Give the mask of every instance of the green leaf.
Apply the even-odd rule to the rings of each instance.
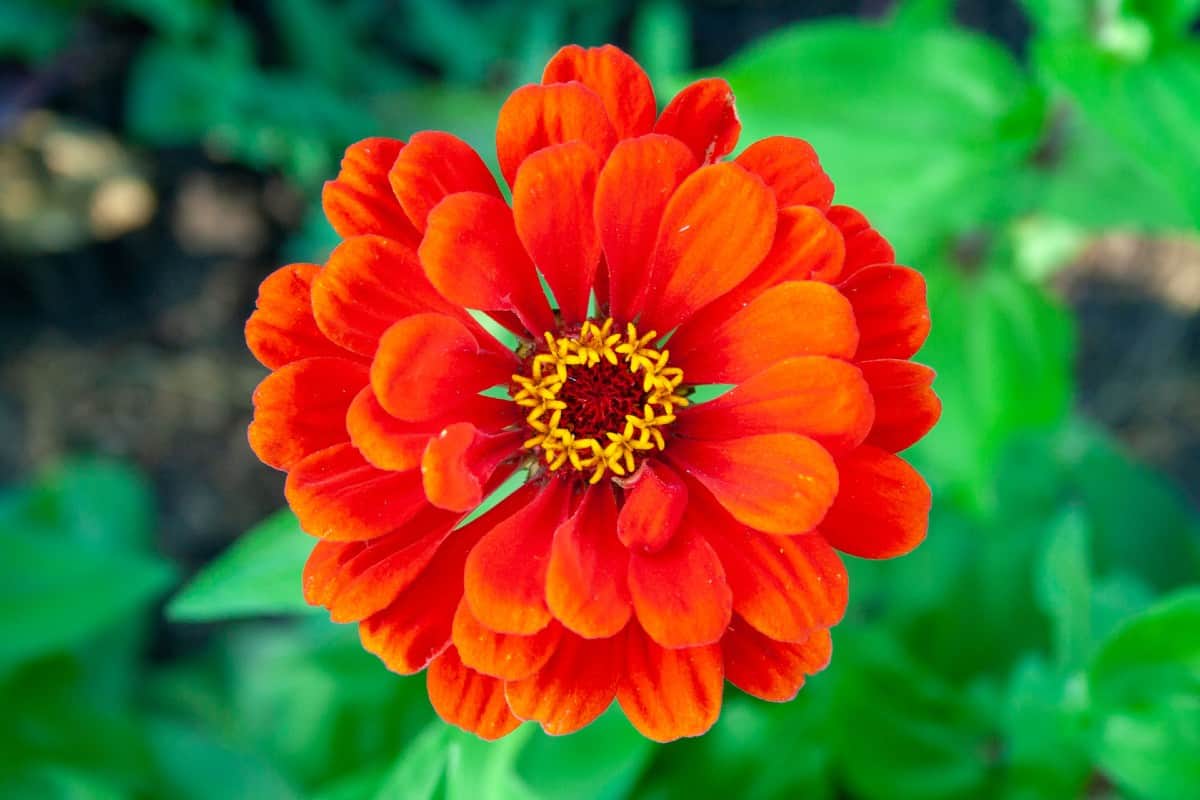
[[[74,19],[67,10],[48,4],[43,0],[6,0],[0,3],[0,57],[15,57],[21,60],[37,63],[45,60],[63,47],[70,34]]]
[[[570,797],[574,800],[616,800],[627,796],[653,754],[656,746],[634,730],[616,705],[583,730],[569,736],[553,737],[537,731],[518,757],[517,772],[542,798]]]
[[[687,8],[678,0],[653,0],[640,4],[634,18],[631,36],[634,55],[650,77],[655,87],[663,86],[682,75],[691,67],[691,26]]]
[[[1078,680],[1051,668],[1038,658],[1027,658],[1016,669],[1004,699],[1005,716],[1002,727],[1006,743],[1005,774],[1006,797],[1018,799],[1081,797],[1091,769],[1082,717],[1083,703],[1076,688]]]
[[[192,622],[272,614],[309,612],[314,610],[304,601],[301,584],[302,569],[315,542],[301,530],[293,513],[286,508],[263,520],[193,578],[170,602],[167,612],[171,620]]]
[[[1093,587],[1089,557],[1087,521],[1080,509],[1070,508],[1063,512],[1051,527],[1038,566],[1037,590],[1040,604],[1051,620],[1054,636],[1054,646],[1059,668],[1065,672],[1083,666],[1092,642],[1091,619],[1091,599]]]
[[[388,800],[392,798],[403,797],[413,800],[430,800],[444,777],[452,736],[452,728],[440,720],[434,720],[405,750],[374,796],[376,800]]]
[[[151,720],[147,727],[149,742],[160,777],[159,789],[165,795],[182,800],[220,800],[224,798],[269,798],[280,800],[289,800],[302,796],[271,765],[261,758],[241,750],[198,727],[167,718]]]
[[[525,724],[503,738],[492,742],[485,741],[471,734],[455,729],[451,734],[446,777],[446,800],[536,800],[536,795],[517,773],[516,764],[521,752],[537,731],[536,725]]]

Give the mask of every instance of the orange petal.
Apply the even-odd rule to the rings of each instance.
[[[507,683],[505,690],[507,701],[513,713],[520,718],[539,722],[545,732],[551,735],[561,735],[571,733],[591,723],[611,705],[624,664],[623,637],[600,639],[586,639],[567,633],[562,637],[554,654],[541,670],[527,678]]]
[[[636,473],[623,483],[626,493],[617,521],[617,534],[623,544],[629,549],[648,555],[656,553],[667,545],[678,528],[687,505],[687,489],[681,478],[665,464],[657,461],[646,461]]]
[[[816,152],[806,141],[797,138],[784,136],[774,136],[754,142],[736,158],[736,163],[761,177],[775,193],[780,207],[798,205],[815,207],[823,212],[829,210],[834,193],[834,187],[830,178],[821,167]]]
[[[308,456],[293,466],[285,485],[285,495],[303,530],[313,536],[334,541],[350,541],[376,538],[400,527],[427,506],[418,471],[390,472],[377,469],[368,463],[351,444],[345,443],[326,448]]]
[[[396,321],[413,314],[433,312],[449,315],[479,330],[461,308],[448,302],[428,282],[412,247],[374,236],[350,238],[334,250],[327,265],[313,281],[312,302],[317,325],[331,340],[352,351],[367,357],[374,356],[381,335]]]
[[[600,165],[594,151],[587,145],[577,141],[544,148],[528,156],[520,165],[513,188],[513,214],[517,232],[527,252],[548,283],[567,322],[581,322],[586,318],[589,300],[600,256],[600,243],[593,217],[593,197]]]
[[[419,250],[420,260],[430,281],[447,298],[466,307],[489,311],[514,311],[536,339],[543,331],[556,327],[554,317],[542,291],[535,269],[517,235],[511,210],[503,201],[489,195],[473,192],[463,192],[449,196],[429,213],[425,235]]]
[[[738,383],[787,358],[797,356],[827,356],[849,360],[857,349],[859,336],[851,304],[834,287],[815,281],[789,281],[771,288],[713,327],[704,328],[699,317],[709,318],[706,313],[686,322],[669,341],[672,363],[682,368],[688,381],[694,383]]]
[[[597,94],[601,99],[618,138],[622,139],[641,135],[649,132],[655,121],[656,105],[651,83],[647,75],[634,59],[613,45],[584,49],[576,45],[567,45],[559,50],[547,64],[542,77],[542,84],[579,82]]]
[[[849,554],[872,559],[892,558],[910,552],[926,537],[932,495],[923,478],[903,459],[874,447],[862,446],[837,462],[842,488],[821,527],[821,532],[833,546]]]
[[[633,612],[627,586],[628,555],[616,537],[616,507],[611,484],[605,482],[589,488],[575,513],[561,524],[554,533],[546,578],[546,602],[549,609],[567,628],[586,638],[602,638],[614,636],[623,628]]]
[[[497,633],[482,625],[472,614],[464,599],[459,604],[452,624],[452,641],[464,664],[480,673],[505,680],[517,680],[531,676],[542,668],[553,655],[563,634],[562,626],[553,622],[542,630],[530,636]]]
[[[428,443],[421,462],[423,487],[429,502],[441,508],[465,512],[477,507],[483,499],[485,486],[502,462],[521,451],[521,442],[525,435],[523,431],[510,431],[493,434],[484,433],[470,423],[460,422],[449,425]]]
[[[673,538],[668,546],[654,555],[631,554],[629,564],[629,587],[635,612],[642,629],[659,644],[669,648],[692,647],[717,642],[728,624],[732,610],[732,596],[717,554],[702,536],[686,528]]]
[[[505,356],[482,350],[467,326],[450,317],[438,314],[419,314],[404,318],[391,326],[383,335],[370,370],[371,385],[381,406],[396,418],[412,421],[428,420],[446,414],[471,401],[481,390],[508,382],[517,361],[510,355]]]
[[[497,155],[502,174],[511,186],[523,159],[545,147],[577,140],[592,148],[601,160],[607,157],[616,141],[616,134],[600,97],[581,83],[572,82],[547,85],[526,85],[514,91],[500,109],[496,137]]]
[[[465,567],[465,596],[475,617],[488,628],[501,633],[531,635],[546,627],[552,618],[545,601],[547,568],[554,531],[566,515],[568,488],[564,481],[552,480],[529,505],[491,530],[470,553]]]
[[[828,220],[837,227],[843,236],[846,252],[845,262],[841,275],[845,278],[866,266],[878,264],[892,264],[895,260],[895,252],[887,240],[872,227],[866,217],[854,208],[834,205],[827,213]]]
[[[420,237],[408,220],[392,192],[388,180],[388,173],[404,145],[398,140],[383,138],[369,138],[351,145],[345,152],[337,179],[325,183],[322,195],[322,201],[325,213],[335,231],[344,238],[367,234],[376,234],[415,247]]]
[[[504,696],[504,683],[500,679],[484,675],[464,665],[456,650],[452,646],[431,662],[427,675],[427,689],[432,706],[443,720],[489,741],[503,737],[517,728],[521,722],[510,712]]]
[[[321,356],[353,357],[353,355],[327,339],[314,322],[311,298],[311,285],[321,268],[312,264],[292,264],[276,270],[263,281],[259,289],[256,306],[245,327],[247,345],[256,358],[269,369],[276,369],[299,359]]]
[[[756,268],[770,249],[777,215],[773,195],[760,180],[736,165],[723,163],[701,168],[686,178],[671,197],[663,214],[652,260],[646,306],[639,327],[665,332],[671,330],[701,307],[733,288]]]
[[[395,196],[417,231],[424,233],[429,212],[448,195],[466,191],[483,193],[498,198],[502,196],[488,167],[470,145],[453,135],[438,131],[423,131],[413,135],[397,157],[387,177]]]
[[[941,414],[941,401],[933,391],[932,383],[936,373],[928,367],[905,360],[881,359],[858,363],[874,397],[876,413],[874,423],[866,440],[868,444],[893,452],[905,449],[923,437],[934,426]]]
[[[793,700],[808,676],[823,669],[831,659],[832,643],[828,630],[817,630],[805,641],[798,643],[788,643],[772,640],[736,618],[721,643],[724,657],[726,676],[731,683],[750,695],[773,702],[785,702]]]
[[[838,287],[852,305],[860,335],[859,347],[855,355],[858,360],[889,358],[908,358],[919,350],[930,330],[930,318],[926,298],[926,284],[921,274],[907,267],[891,265],[878,265],[863,268],[851,276]]]
[[[798,434],[778,433],[753,436],[720,442],[699,441],[683,438],[674,440],[666,453],[676,468],[698,480],[740,522],[761,531],[782,534],[802,533],[814,529],[826,514],[838,490],[838,472],[830,455],[816,442]]]
[[[628,719],[638,731],[648,738],[661,742],[702,735],[712,727],[720,713],[724,676],[720,644],[670,650],[659,646],[637,626],[633,624],[627,632],[625,669],[617,691],[618,700]]]
[[[677,424],[679,433],[693,438],[726,440],[748,435],[787,432],[803,434],[815,440],[828,450],[837,451],[855,447],[865,439],[874,419],[874,403],[868,385],[857,367],[845,361],[823,356],[798,356],[777,362],[744,381],[728,392],[710,401],[681,410]]]
[[[684,178],[696,169],[697,163],[686,146],[673,137],[653,134],[618,143],[600,172],[595,195],[595,219],[608,268],[611,315],[620,322],[631,322],[642,308],[647,286],[646,280],[661,218],[670,198]]]
[[[316,357],[293,362],[277,370],[262,381],[253,394],[254,418],[248,429],[250,446],[263,462],[278,469],[288,470],[297,462],[316,451],[349,440],[345,423],[346,411],[352,399],[365,383],[367,368],[360,363],[340,358]]]
[[[679,92],[665,108],[654,127],[654,132],[673,136],[686,144],[701,164],[713,163],[733,150],[741,130],[735,107],[733,92],[727,82],[717,77],[694,82]]]

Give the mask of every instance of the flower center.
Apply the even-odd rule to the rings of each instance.
[[[625,334],[613,333],[614,321],[608,318],[601,323],[586,321],[575,335],[545,333],[545,344],[526,361],[527,374],[514,375],[510,392],[516,404],[529,409],[525,420],[532,434],[523,447],[541,452],[550,471],[566,468],[589,473],[589,483],[597,483],[610,471],[618,477],[632,473],[644,453],[666,447],[662,429],[675,420],[675,409],[688,404],[680,393],[683,371],[669,365],[669,352],[651,347],[657,335],[653,330],[640,336],[634,324],[628,324]]]

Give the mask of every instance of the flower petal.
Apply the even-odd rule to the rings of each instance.
[[[363,236],[346,240],[333,251],[326,266],[313,281],[312,301],[316,324],[329,339],[354,352],[369,358],[374,355],[381,335],[396,321],[415,314],[433,312],[449,315],[479,330],[461,308],[449,302],[436,291],[426,278],[414,250],[409,246],[375,236]]]
[[[697,323],[698,317],[681,326],[669,342],[672,363],[681,368],[690,383],[738,383],[787,358],[798,356],[826,356],[843,359],[851,359],[857,347],[859,335],[851,305],[834,287],[815,281],[789,281],[771,288],[713,327],[705,328]]]
[[[732,610],[732,596],[717,554],[705,539],[687,526],[674,537],[666,548],[652,555],[631,552],[629,564],[629,586],[635,612],[642,629],[661,646],[670,648],[691,647],[718,642],[729,621]]]
[[[292,466],[285,487],[285,497],[298,518],[302,529],[313,536],[334,541],[350,541],[376,538],[399,528],[427,506],[418,472],[388,472],[372,467],[349,442],[317,451]]]
[[[823,669],[828,663],[832,652],[832,643],[828,630],[817,630],[806,640],[799,643],[788,643],[772,640],[736,618],[721,643],[727,679],[741,690],[755,697],[772,702],[786,702],[794,699],[808,676]]]
[[[502,173],[510,185],[514,182],[519,165],[528,156],[547,146],[578,140],[592,148],[600,159],[606,158],[614,145],[617,137],[602,100],[595,92],[578,82],[543,85],[527,85],[515,90],[500,109],[496,137],[497,156]]]
[[[838,461],[841,487],[836,500],[821,526],[821,532],[832,545],[843,552],[864,558],[881,559],[903,555],[914,549],[926,537],[932,495],[923,478],[904,460],[888,452],[864,445]]]
[[[838,473],[832,458],[818,443],[798,434],[778,433],[759,435],[719,442],[698,441],[684,438],[676,439],[665,453],[676,468],[700,482],[740,522],[761,531],[780,534],[804,533],[815,528],[827,512],[838,490]]]
[[[595,193],[595,220],[608,269],[611,315],[621,323],[632,321],[643,306],[647,284],[646,280],[662,216],[670,199],[684,178],[697,168],[697,163],[688,148],[675,138],[655,133],[618,143],[600,172]]]
[[[602,638],[614,636],[624,628],[633,611],[627,586],[628,554],[616,537],[616,505],[610,483],[606,482],[588,489],[575,513],[562,523],[554,533],[546,579],[546,603],[551,613],[569,629],[586,638]]]
[[[930,319],[926,296],[926,287],[923,275],[909,268],[893,265],[877,265],[860,269],[838,287],[851,303],[860,333],[860,343],[855,357],[859,360],[890,358],[908,358],[919,350],[930,330]]]
[[[270,274],[260,285],[255,310],[246,323],[245,332],[248,347],[259,362],[270,369],[277,369],[294,361],[317,356],[355,357],[329,340],[321,332],[314,321],[311,297],[311,284],[322,269],[316,265],[300,263],[283,267]]]
[[[576,141],[544,148],[528,156],[520,165],[513,188],[513,215],[517,232],[527,252],[548,283],[567,322],[580,322],[586,319],[590,295],[600,258],[600,243],[593,217],[593,199],[600,164],[592,148],[581,142]]]
[[[488,167],[470,145],[453,135],[439,131],[423,131],[413,135],[397,157],[388,174],[389,183],[396,198],[417,231],[424,233],[429,212],[448,195],[460,192],[478,192],[502,199],[502,195]]]
[[[618,686],[617,698],[631,724],[646,737],[661,742],[702,735],[712,727],[720,713],[724,675],[720,644],[670,650],[659,646],[637,626],[633,624],[627,632],[625,668]]]
[[[928,433],[940,417],[942,405],[932,386],[935,374],[929,367],[906,360],[882,359],[859,362],[859,366],[875,400],[876,418],[865,443],[893,452],[904,450]]]
[[[505,680],[518,680],[529,677],[540,670],[553,655],[563,634],[562,626],[554,622],[532,636],[496,633],[480,623],[472,614],[464,599],[459,604],[452,624],[452,641],[464,664],[480,673]]]
[[[775,193],[780,207],[799,205],[815,207],[823,212],[829,210],[834,193],[834,185],[820,165],[816,152],[806,141],[797,138],[784,136],[774,136],[752,143],[736,158],[735,162],[762,178]]]
[[[509,431],[492,434],[483,433],[469,422],[459,422],[448,426],[428,443],[421,462],[422,481],[425,494],[431,503],[441,508],[463,512],[473,509],[484,499],[484,488],[502,462],[521,451],[521,443],[524,433],[520,431]],[[510,473],[516,469],[514,464],[506,471]]]
[[[389,413],[402,420],[421,421],[444,415],[471,401],[481,390],[508,382],[517,363],[510,353],[506,356],[482,350],[469,329],[456,319],[438,314],[417,314],[397,321],[383,335],[370,370],[371,385],[380,404]]]
[[[484,675],[464,665],[455,648],[450,647],[432,662],[427,673],[427,689],[433,708],[443,720],[489,741],[500,738],[516,729],[521,723],[510,711],[504,696],[504,683],[500,679]]]
[[[737,285],[758,266],[771,247],[777,215],[773,195],[761,181],[736,165],[723,163],[700,168],[685,179],[668,202],[661,221],[651,264],[646,306],[640,327],[665,332],[671,330],[697,310]]]
[[[554,654],[541,670],[527,678],[506,683],[505,694],[512,712],[521,719],[537,720],[549,735],[561,735],[571,733],[591,723],[610,706],[615,696],[619,677],[623,669],[624,638],[586,639],[567,633],[562,637]]]
[[[677,424],[678,433],[695,438],[726,440],[748,435],[784,432],[798,433],[810,437],[827,449],[837,451],[855,447],[865,439],[874,419],[874,403],[867,383],[857,367],[843,360],[821,356],[796,356],[773,364],[713,400],[681,410]]]
[[[367,234],[376,234],[415,247],[420,237],[408,220],[392,192],[388,180],[388,173],[404,145],[402,141],[385,138],[369,138],[351,145],[345,152],[337,179],[325,183],[322,195],[324,211],[331,225],[341,237],[346,238]]]
[[[262,381],[253,394],[254,418],[248,429],[249,445],[264,463],[285,471],[302,459],[319,450],[349,440],[345,423],[346,411],[356,393],[365,385],[367,370],[364,364],[341,358],[317,357],[293,362],[277,370]]]
[[[613,45],[607,45],[585,49],[575,45],[567,45],[560,49],[547,63],[542,78],[542,84],[564,83],[578,81],[598,95],[602,101],[618,138],[623,139],[648,133],[654,123],[657,110],[652,85],[646,73],[634,59]]]
[[[564,481],[550,481],[526,507],[488,532],[470,553],[465,566],[465,597],[475,618],[495,632],[531,635],[546,627],[553,620],[545,601],[547,568],[554,531],[565,516],[569,493]]]
[[[895,252],[885,238],[874,229],[864,215],[852,207],[835,205],[828,210],[827,217],[839,230],[844,238],[846,254],[845,262],[841,275],[846,278],[866,266],[878,264],[891,265],[895,260]]]
[[[617,533],[621,542],[629,549],[647,555],[657,553],[668,544],[678,528],[687,506],[688,495],[686,486],[680,477],[664,463],[646,460],[637,472],[622,484],[627,492],[617,520]]]
[[[727,82],[716,77],[694,82],[679,92],[665,108],[654,127],[654,132],[673,136],[686,144],[701,164],[713,163],[733,150],[742,129],[736,112],[733,92]]]
[[[431,283],[447,298],[466,307],[489,311],[514,311],[535,338],[557,325],[540,285],[535,269],[517,235],[511,210],[503,201],[489,195],[473,192],[463,192],[448,196],[428,215],[426,232],[419,249],[420,260]]]

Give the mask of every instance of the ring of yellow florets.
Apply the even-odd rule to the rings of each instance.
[[[653,331],[640,335],[633,323],[628,324],[624,335],[613,331],[614,321],[608,318],[602,323],[584,322],[577,335],[545,334],[545,350],[536,353],[527,363],[529,374],[513,375],[512,397],[519,406],[529,409],[525,420],[533,435],[522,444],[526,450],[540,451],[549,470],[568,468],[588,474],[589,483],[598,483],[609,473],[622,477],[635,471],[641,454],[666,447],[663,429],[676,419],[675,410],[689,403],[680,390],[683,379],[682,369],[669,366],[669,351],[650,346],[658,335]],[[578,420],[591,412],[593,419],[606,420],[610,429],[585,431]],[[608,391],[613,396],[590,399],[577,388],[586,385]],[[637,412],[616,416],[625,405]],[[590,403],[603,408],[585,408]]]

